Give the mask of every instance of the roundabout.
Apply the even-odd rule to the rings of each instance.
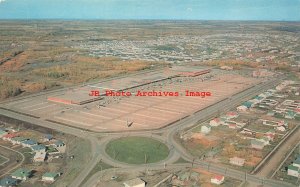
[[[167,158],[169,154],[169,148],[165,144],[158,140],[148,137],[133,136],[131,137],[124,137],[112,140],[106,145],[105,151],[111,158],[123,163],[132,164],[142,164],[155,163],[163,160]]]

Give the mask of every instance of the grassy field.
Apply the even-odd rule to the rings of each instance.
[[[131,164],[135,164],[152,163],[157,162],[164,159],[168,156],[169,152],[168,147],[159,141],[150,138],[140,137],[125,137],[127,138],[122,138],[112,141],[107,145],[106,152],[113,158],[119,161]]]
[[[93,168],[85,179],[81,184],[82,185],[86,183],[88,179],[98,172],[101,171],[112,168],[114,167],[101,161],[99,162],[98,163],[94,168]]]
[[[91,148],[90,145],[89,141],[78,138],[76,138],[69,144],[68,151],[68,155],[74,155],[74,159],[67,158],[65,165],[66,165],[65,172],[63,172],[63,175],[61,179],[54,183],[54,186],[61,187],[68,186],[76,177],[84,167],[85,165],[90,159],[91,158],[89,153]]]

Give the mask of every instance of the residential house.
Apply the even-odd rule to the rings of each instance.
[[[27,147],[29,147],[37,145],[37,142],[34,140],[29,139],[21,142],[22,146]]]
[[[45,152],[46,151],[46,147],[44,145],[40,144],[39,145],[35,145],[30,148],[35,152]]]
[[[64,153],[66,148],[66,146],[64,142],[60,140],[56,140],[58,141],[54,142],[53,146],[61,153]]]
[[[231,111],[226,113],[226,118],[229,119],[237,118],[239,115],[237,112]]]
[[[284,118],[285,117],[287,119],[294,119],[296,114],[296,112],[291,110],[288,110],[285,114]]]
[[[242,112],[243,112],[247,111],[248,107],[243,105],[237,107],[237,111]]]
[[[49,134],[45,134],[47,135],[44,135],[43,140],[43,142],[47,142],[52,140],[53,139],[53,135]]]
[[[29,138],[22,137],[16,136],[18,137],[11,138],[10,142],[14,145],[21,145],[23,141],[29,140],[27,139]]]
[[[242,106],[244,106],[248,108],[251,108],[254,104],[254,103],[250,101],[247,101],[243,103]]]
[[[33,161],[36,162],[44,162],[46,158],[47,153],[44,151],[37,151],[39,152],[35,152],[35,154],[33,158]]]
[[[236,129],[237,128],[237,124],[233,123],[229,123],[228,126],[228,128],[232,129]]]
[[[296,160],[293,162],[293,166],[295,166],[299,168],[300,168],[300,156],[298,156]]]
[[[286,127],[284,126],[278,126],[277,125],[276,130],[283,132],[286,131]]]
[[[11,141],[11,139],[17,136],[17,135],[13,133],[11,134],[7,134],[2,137],[3,140],[7,141]]]
[[[32,170],[21,168],[17,170],[11,174],[11,176],[12,178],[20,180],[25,181],[29,178],[30,178],[31,174],[32,174]]]
[[[60,175],[60,173],[46,172],[48,173],[43,174],[42,179],[42,181],[51,183],[55,182]]]
[[[146,185],[145,181],[144,181],[139,178],[135,178],[135,179],[130,180],[123,183],[124,185],[124,187],[145,187]]]
[[[269,141],[273,141],[275,136],[275,132],[272,130],[267,132],[263,135],[267,138],[268,138]]]
[[[214,119],[210,121],[209,125],[214,127],[218,126],[222,124],[221,120],[218,118],[214,118]]]
[[[262,137],[262,138],[257,141],[259,141],[263,142],[265,146],[271,144],[268,142],[270,142],[269,138],[265,136]]]
[[[0,187],[13,187],[17,186],[18,182],[16,179],[10,177],[6,177],[2,179],[0,179]]]
[[[214,176],[212,179],[211,177],[211,182],[212,184],[216,184],[219,185],[223,183],[225,179],[225,177],[221,175],[218,175]]]
[[[1,138],[8,134],[9,133],[3,130],[0,130],[0,138]]]
[[[288,175],[296,177],[300,177],[300,156],[298,156],[294,162],[290,165],[288,167]]]
[[[291,165],[290,166],[289,164],[288,169],[287,175],[297,177],[299,177],[300,171],[300,169],[298,167]]]
[[[245,162],[245,159],[237,157],[232,157],[234,158],[230,158],[230,164],[236,165],[239,166],[243,166]]]
[[[251,147],[257,149],[261,150],[262,149],[264,148],[265,144],[265,143],[257,139],[252,139],[251,142]]]
[[[207,124],[201,126],[201,133],[206,134],[210,133],[211,129],[211,126],[209,125],[205,125]]]

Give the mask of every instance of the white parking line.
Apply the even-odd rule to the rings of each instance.
[[[180,112],[171,111],[166,109],[156,108],[159,106],[151,108],[152,109],[161,111],[165,112],[172,113],[180,114]]]
[[[14,101],[13,100],[12,105],[16,105],[21,103],[26,102],[33,100],[34,99],[26,99],[24,100]]]
[[[132,115],[136,115],[150,118],[154,118],[162,120],[167,120],[165,118],[157,117],[146,115],[136,113],[132,113]]]
[[[56,104],[52,104],[50,105],[49,105],[42,107],[30,110],[31,111],[39,110],[42,109],[47,108],[53,106],[57,105]]]
[[[79,113],[83,113],[89,115],[96,116],[109,119],[113,119],[114,118],[107,117],[100,115],[90,113],[86,112],[82,112],[82,111]]]
[[[30,108],[36,106],[44,104],[49,102],[42,102],[37,104],[36,104],[24,107],[21,108],[23,109]]]
[[[65,121],[72,122],[73,123],[82,125],[90,127],[90,126],[94,126],[92,124],[84,123],[72,120],[71,120],[61,117],[56,116],[55,118]],[[105,129],[107,128],[102,128]]]
[[[115,89],[103,87],[98,86],[88,85],[90,87],[94,88],[98,88],[103,89],[110,90],[114,91]]]

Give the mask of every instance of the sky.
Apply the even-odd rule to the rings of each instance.
[[[300,0],[0,0],[0,19],[105,19],[151,19],[174,20],[260,20],[283,21],[300,21]]]

